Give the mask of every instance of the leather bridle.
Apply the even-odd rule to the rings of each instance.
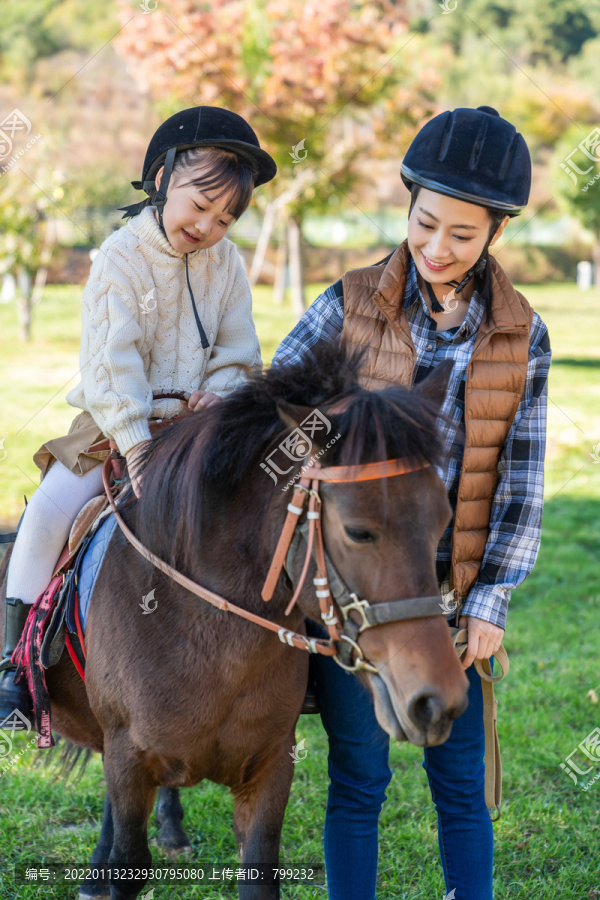
[[[313,581],[323,620],[330,639],[310,638],[242,608],[190,579],[148,550],[129,529],[117,509],[110,483],[112,465],[122,461],[115,441],[108,439],[94,445],[90,450],[112,449],[102,465],[103,485],[117,522],[128,541],[152,564],[190,592],[222,610],[237,615],[275,632],[283,643],[309,652],[333,657],[340,666],[350,672],[362,670],[378,672],[365,658],[357,640],[363,631],[376,626],[410,619],[446,615],[439,594],[402,599],[373,605],[351,592],[337,571],[325,549],[321,521],[322,500],[319,491],[320,482],[339,483],[372,480],[415,472],[429,466],[428,462],[405,459],[397,459],[354,466],[322,467],[317,460],[302,468],[293,495],[261,594],[264,601],[269,601],[273,595],[283,568],[291,573],[302,536],[306,543],[306,552],[301,574],[284,614],[289,615],[302,590],[313,554],[318,570]],[[190,396],[179,393],[155,395],[155,399],[167,396],[183,399]],[[340,625],[335,606],[342,614],[343,624],[340,631],[336,626]],[[299,523],[308,497],[306,521]],[[352,613],[361,617],[359,622],[351,617]],[[164,420],[161,425],[168,425],[170,420]]]
[[[368,600],[360,598],[349,589],[332,562],[324,546],[321,517],[322,499],[319,492],[319,483],[323,481],[331,483],[353,483],[410,473],[428,467],[430,463],[404,459],[397,459],[354,466],[323,467],[316,461],[301,470],[302,475],[296,487],[262,592],[263,600],[271,599],[283,566],[290,577],[301,538],[305,539],[306,549],[303,567],[292,597],[285,611],[289,615],[302,590],[311,560],[314,556],[317,569],[313,582],[323,621],[330,635],[330,641],[340,644],[334,659],[346,671],[355,672],[361,669],[376,673],[376,667],[366,660],[357,640],[363,631],[376,626],[416,618],[445,615],[439,594],[409,598],[371,605]],[[299,523],[308,496],[309,500],[306,521]],[[342,614],[343,623],[340,631],[336,626],[340,625],[334,604]],[[353,612],[361,618],[358,622],[349,615]]]

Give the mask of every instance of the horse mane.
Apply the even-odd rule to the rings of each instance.
[[[139,539],[172,565],[191,571],[204,527],[209,529],[211,522],[253,484],[256,502],[268,504],[274,490],[281,490],[259,466],[266,456],[291,430],[279,417],[278,402],[301,406],[305,414],[317,408],[332,420],[332,433],[343,436],[327,450],[324,465],[348,465],[407,456],[434,465],[442,458],[442,440],[437,425],[439,405],[429,398],[397,385],[378,392],[362,389],[358,379],[364,353],[337,343],[315,345],[299,363],[279,365],[251,374],[245,382],[221,402],[198,414],[194,413],[157,432],[139,460],[143,494],[136,504],[136,527]],[[328,415],[328,407],[343,398],[349,398],[342,413]],[[130,494],[124,506],[125,510],[133,499]]]

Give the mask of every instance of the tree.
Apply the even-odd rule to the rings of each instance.
[[[251,276],[256,279],[263,253],[277,218],[283,226],[291,219],[287,234],[295,271],[300,271],[302,220],[305,212],[326,209],[333,194],[348,194],[357,178],[356,160],[372,155],[396,154],[422,120],[434,111],[433,95],[440,81],[425,47],[408,38],[404,6],[387,1],[357,3],[352,0],[214,0],[210,4],[196,0],[174,0],[148,15],[137,16],[115,41],[117,51],[130,61],[132,74],[155,93],[164,116],[188,105],[219,105],[236,111],[251,123],[264,147],[274,156],[280,170],[274,182],[256,191],[256,200],[264,215],[264,226]],[[296,278],[294,290],[297,315],[303,308],[303,286]],[[118,0],[123,23],[131,16],[132,6],[128,0]]]
[[[593,250],[594,280],[596,288],[600,291],[600,128],[580,124],[567,131],[557,148],[554,168],[554,183],[561,205],[593,233],[595,242]]]
[[[61,199],[63,195],[61,181],[64,176],[45,162],[32,168],[32,178],[25,174],[22,168],[15,165],[0,178],[0,277],[9,271],[15,276],[20,330],[22,340],[29,341],[31,334],[31,320],[32,308],[39,300],[45,284],[47,270],[56,241],[52,219],[48,215],[49,210],[54,208],[53,202]]]

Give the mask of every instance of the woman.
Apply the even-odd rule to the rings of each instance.
[[[472,665],[475,659],[491,658],[502,642],[510,593],[532,570],[539,547],[542,516],[547,384],[551,352],[546,327],[488,251],[500,237],[510,217],[519,214],[529,200],[531,164],[526,142],[514,127],[489,106],[445,112],[432,120],[418,133],[403,161],[401,177],[411,192],[407,240],[380,264],[348,272],[319,297],[278,349],[273,364],[296,361],[318,341],[342,340],[367,349],[362,374],[364,386],[375,389],[419,383],[433,366],[448,358],[455,361],[443,410],[454,427],[440,421],[448,456],[439,474],[447,486],[454,517],[438,546],[436,559],[441,595],[451,590],[461,612],[460,625],[468,628],[468,649],[463,661],[470,684],[468,710],[454,722],[450,738],[441,746],[424,749],[424,765],[438,817],[439,846],[447,893],[457,900],[492,900],[493,832],[484,797],[484,735],[481,682]],[[331,900],[371,900],[375,897],[378,818],[391,774],[388,763],[389,738],[378,724],[367,689],[328,659],[311,659],[311,673],[329,743],[329,795],[325,826],[325,855]],[[320,634],[320,626],[312,624],[312,634]]]

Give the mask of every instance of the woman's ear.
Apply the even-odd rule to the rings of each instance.
[[[506,226],[510,220],[510,216],[506,215],[500,224],[494,236],[490,242],[489,247],[493,246],[501,236]]]

